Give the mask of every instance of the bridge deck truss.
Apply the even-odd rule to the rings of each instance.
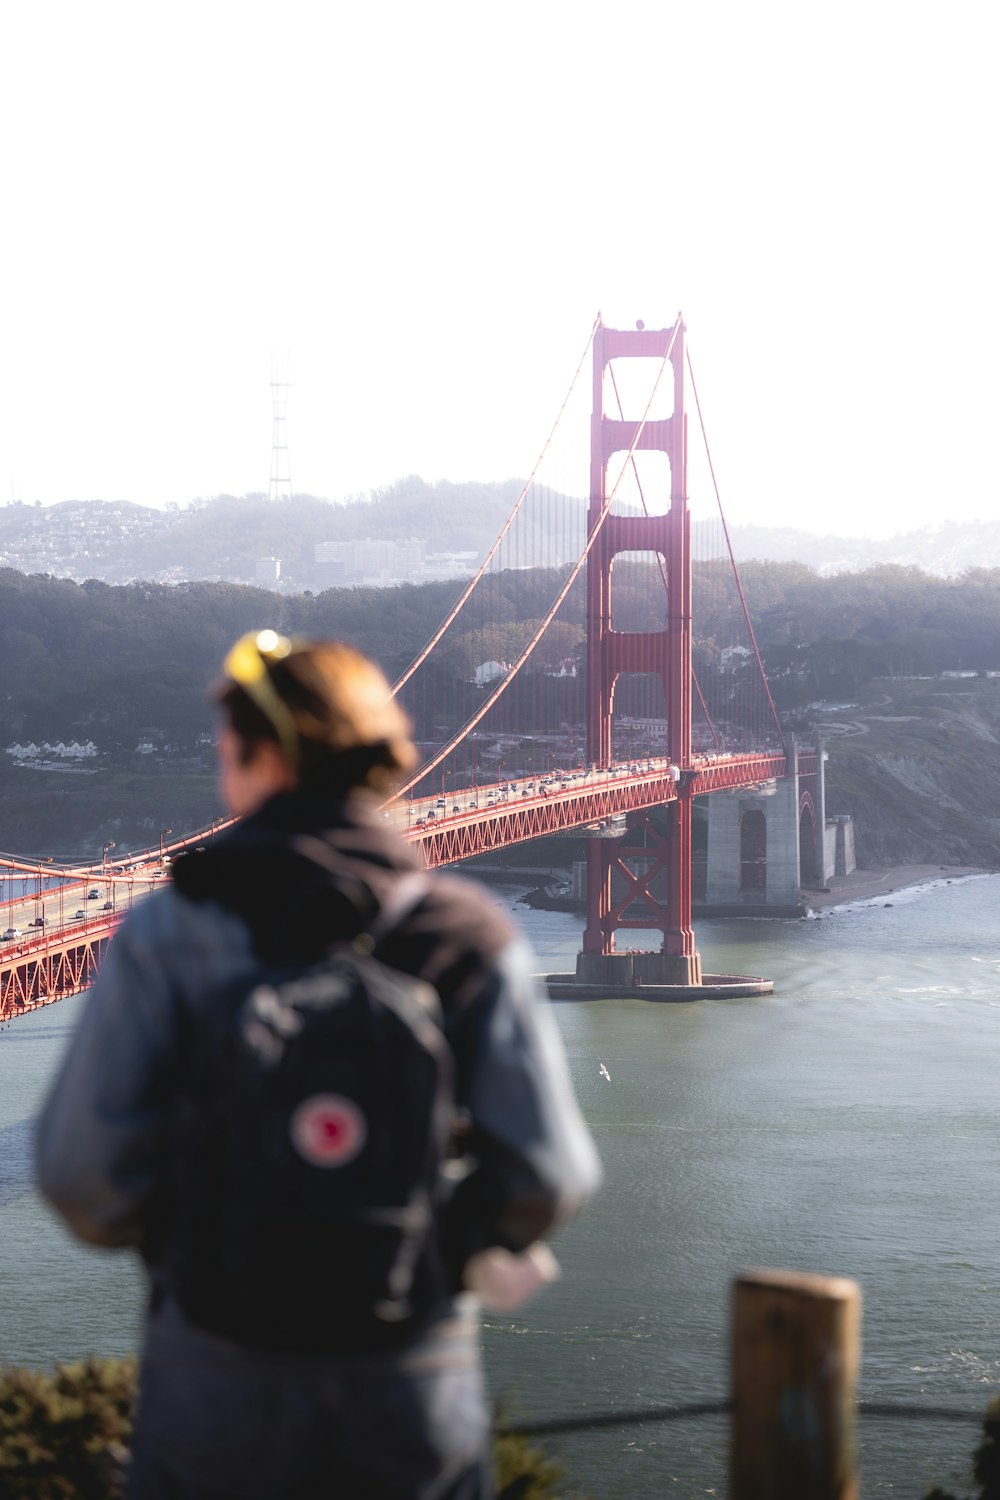
[[[478,787],[478,809],[429,819],[437,810],[433,798],[392,805],[386,815],[395,821],[402,837],[419,849],[428,868],[449,865],[536,838],[599,825],[676,800],[679,791],[673,768],[661,759],[651,770],[634,773],[622,766],[546,795],[506,792],[501,785]],[[92,983],[112,934],[126,912],[119,911],[88,920],[86,931],[69,919],[62,927],[53,923],[36,937],[21,938],[0,948],[0,1023],[87,988]],[[785,756],[776,752],[737,757],[701,757],[684,776],[689,778],[692,795],[724,790],[749,789],[788,773]],[[109,863],[106,869],[75,874],[66,891],[76,891],[101,880],[112,891],[116,880],[137,888],[137,895],[159,875],[159,861],[135,862],[126,870]],[[171,853],[205,842],[213,830],[202,830],[170,845]],[[809,757],[799,754],[800,771],[809,769]],[[60,873],[47,865],[46,874]],[[65,900],[67,910],[75,903]]]
[[[20,952],[5,956],[0,963],[0,1022],[6,1021],[52,1002],[80,992],[90,987],[97,973],[116,924],[109,922],[86,934],[25,945]]]

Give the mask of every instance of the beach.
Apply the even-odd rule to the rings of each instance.
[[[806,889],[802,891],[802,902],[808,909],[816,911],[883,896],[887,898],[909,887],[937,882],[945,883],[991,872],[981,867],[918,864],[892,867],[884,869],[856,869],[848,875],[831,877],[825,890]]]

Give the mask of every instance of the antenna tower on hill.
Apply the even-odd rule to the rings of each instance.
[[[269,489],[269,500],[290,499],[292,495],[286,421],[287,395],[289,384],[287,377],[283,382],[276,377],[273,361],[271,385],[273,409],[272,450]]]

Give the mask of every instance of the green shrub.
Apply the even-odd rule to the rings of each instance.
[[[122,1491],[136,1386],[137,1362],[133,1359],[91,1359],[84,1362],[56,1366],[50,1374],[14,1368],[0,1371],[0,1500],[116,1500]]]
[[[549,1457],[523,1437],[499,1433],[494,1440],[493,1452],[495,1480],[498,1500],[557,1500],[559,1493],[557,1487],[564,1474],[562,1465]]]
[[[974,1460],[974,1476],[982,1486],[978,1500],[1000,1500],[1000,1397],[996,1397],[988,1406],[984,1418],[984,1437],[976,1452]]]
[[[1000,1396],[993,1399],[985,1411],[983,1422],[983,1438],[975,1452],[973,1460],[973,1474],[981,1486],[974,1500],[1000,1500]],[[924,1500],[956,1500],[955,1496],[939,1487],[935,1487],[926,1493]]]
[[[21,1369],[0,1369],[0,1500],[119,1500],[123,1494],[138,1368],[136,1359],[94,1359],[58,1366],[50,1373]],[[494,1462],[499,1500],[571,1500],[569,1492],[557,1489],[563,1474],[562,1466],[524,1438],[500,1434],[494,1441]]]

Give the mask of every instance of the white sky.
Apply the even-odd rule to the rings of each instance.
[[[291,377],[287,425],[294,490],[335,498],[407,475],[485,480],[528,473],[599,308],[609,324],[667,326],[682,307],[728,520],[855,534],[997,515],[998,279],[996,23],[986,3],[854,3],[824,6],[739,0],[621,0],[598,7],[576,0],[343,4],[296,0],[148,4],[46,0],[4,8],[0,28],[0,119],[4,220],[0,266],[0,502],[99,497],[157,504],[268,488],[273,356]]]

